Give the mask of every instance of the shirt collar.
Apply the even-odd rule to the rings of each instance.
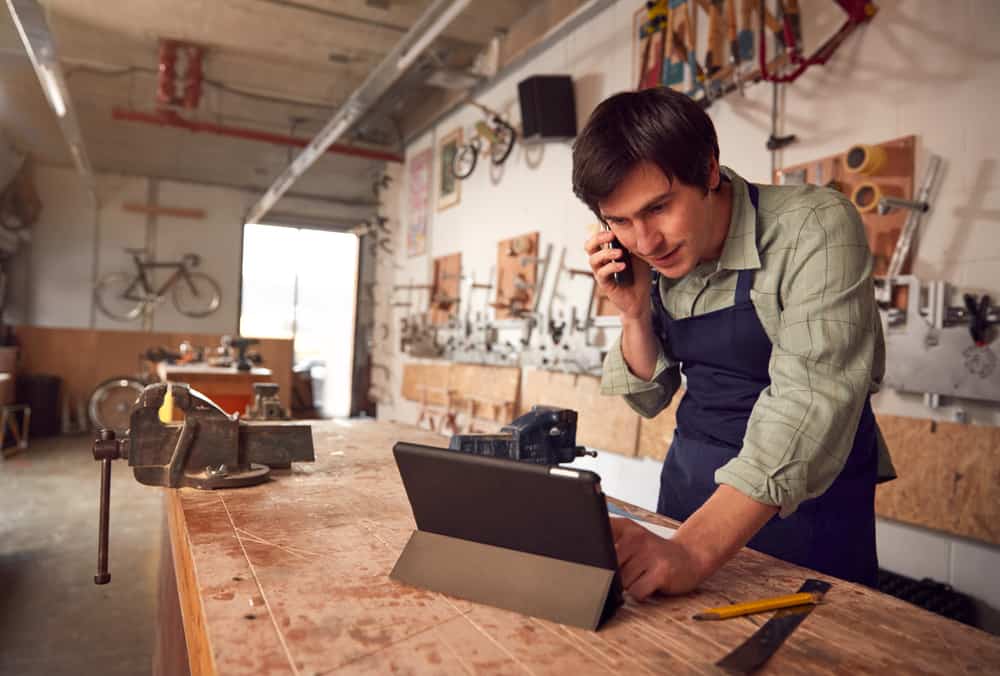
[[[731,180],[733,189],[733,199],[731,219],[728,232],[718,264],[718,268],[731,270],[760,269],[761,265],[757,244],[757,213],[750,199],[746,181],[728,167],[723,166],[720,171]]]

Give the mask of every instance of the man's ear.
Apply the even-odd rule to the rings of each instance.
[[[714,191],[718,190],[721,184],[721,172],[719,163],[716,158],[712,157],[709,161],[709,166],[708,185],[710,190]]]

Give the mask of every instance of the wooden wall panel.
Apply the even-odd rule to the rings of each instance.
[[[21,361],[19,372],[53,374],[62,378],[61,397],[69,396],[75,401],[86,402],[95,386],[105,379],[121,375],[136,376],[140,368],[139,355],[149,348],[161,346],[176,351],[181,340],[187,340],[196,345],[217,346],[221,336],[217,334],[150,332],[19,326],[14,329],[21,348]],[[286,339],[261,339],[261,343],[256,347],[265,360],[264,366],[272,370],[274,381],[279,384],[282,403],[287,407],[290,401],[293,357],[293,341]]]
[[[449,378],[449,388],[462,403],[462,410],[474,418],[483,418],[506,424],[510,422],[517,414],[520,389],[521,369],[517,367],[508,367],[474,364],[454,363],[451,367]]]
[[[59,376],[62,380],[60,398],[68,396],[75,402],[88,400],[91,392],[98,382],[96,366],[97,342],[97,331],[86,329],[71,329],[25,326],[17,326],[14,331],[20,346],[20,362],[18,370],[19,374],[47,374]]]
[[[639,425],[639,416],[631,410],[621,397],[609,397],[600,394],[600,379],[592,376],[563,373],[526,368],[522,379],[521,400],[521,413],[525,412],[536,404],[549,405],[573,409],[578,412],[578,423],[577,442],[583,445],[628,456],[635,456]]]
[[[878,486],[876,493],[876,512],[883,517],[1000,545],[1000,431],[1000,427],[982,427],[879,414],[878,421],[889,449],[899,478]]]
[[[404,365],[402,388],[402,398],[412,401],[442,406],[446,406],[448,402],[449,370],[450,362],[413,362]]]

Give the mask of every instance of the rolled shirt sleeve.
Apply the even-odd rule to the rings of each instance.
[[[822,494],[840,473],[851,450],[864,403],[870,389],[878,319],[871,277],[872,259],[860,216],[845,199],[831,199],[828,203],[794,213],[795,220],[801,219],[795,247],[781,252],[787,259],[780,285],[780,321],[769,364],[770,385],[762,391],[752,410],[740,454],[716,471],[715,482],[728,484],[759,502],[779,506],[782,518],[791,515],[802,501]],[[782,214],[788,220],[793,214]]]
[[[643,380],[631,372],[622,354],[620,334],[609,351],[604,361],[601,384],[601,391],[603,395],[623,396],[627,404],[640,415],[646,418],[652,418],[668,406],[681,383],[679,364],[667,357],[662,345],[657,339],[657,360],[651,380]]]

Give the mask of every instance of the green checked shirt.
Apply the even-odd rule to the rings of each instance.
[[[861,219],[850,201],[839,192],[814,186],[759,186],[759,214],[755,214],[745,180],[724,166],[721,170],[733,183],[733,207],[729,231],[719,260],[702,263],[679,281],[660,276],[659,291],[666,311],[678,320],[734,306],[738,270],[755,269],[751,298],[758,317],[773,346],[768,368],[771,384],[762,391],[751,412],[741,451],[714,474],[716,483],[727,484],[759,502],[779,506],[782,518],[794,512],[802,501],[821,495],[839,474],[849,455],[867,394],[878,390],[884,371],[884,342],[871,279],[872,259]],[[622,355],[619,337],[604,360],[602,394],[623,395],[627,403],[643,417],[653,418],[668,405],[681,384],[680,364],[672,359],[669,346],[661,344],[652,381],[641,380],[630,371]],[[886,480],[895,476],[885,443],[879,431],[879,477]]]

